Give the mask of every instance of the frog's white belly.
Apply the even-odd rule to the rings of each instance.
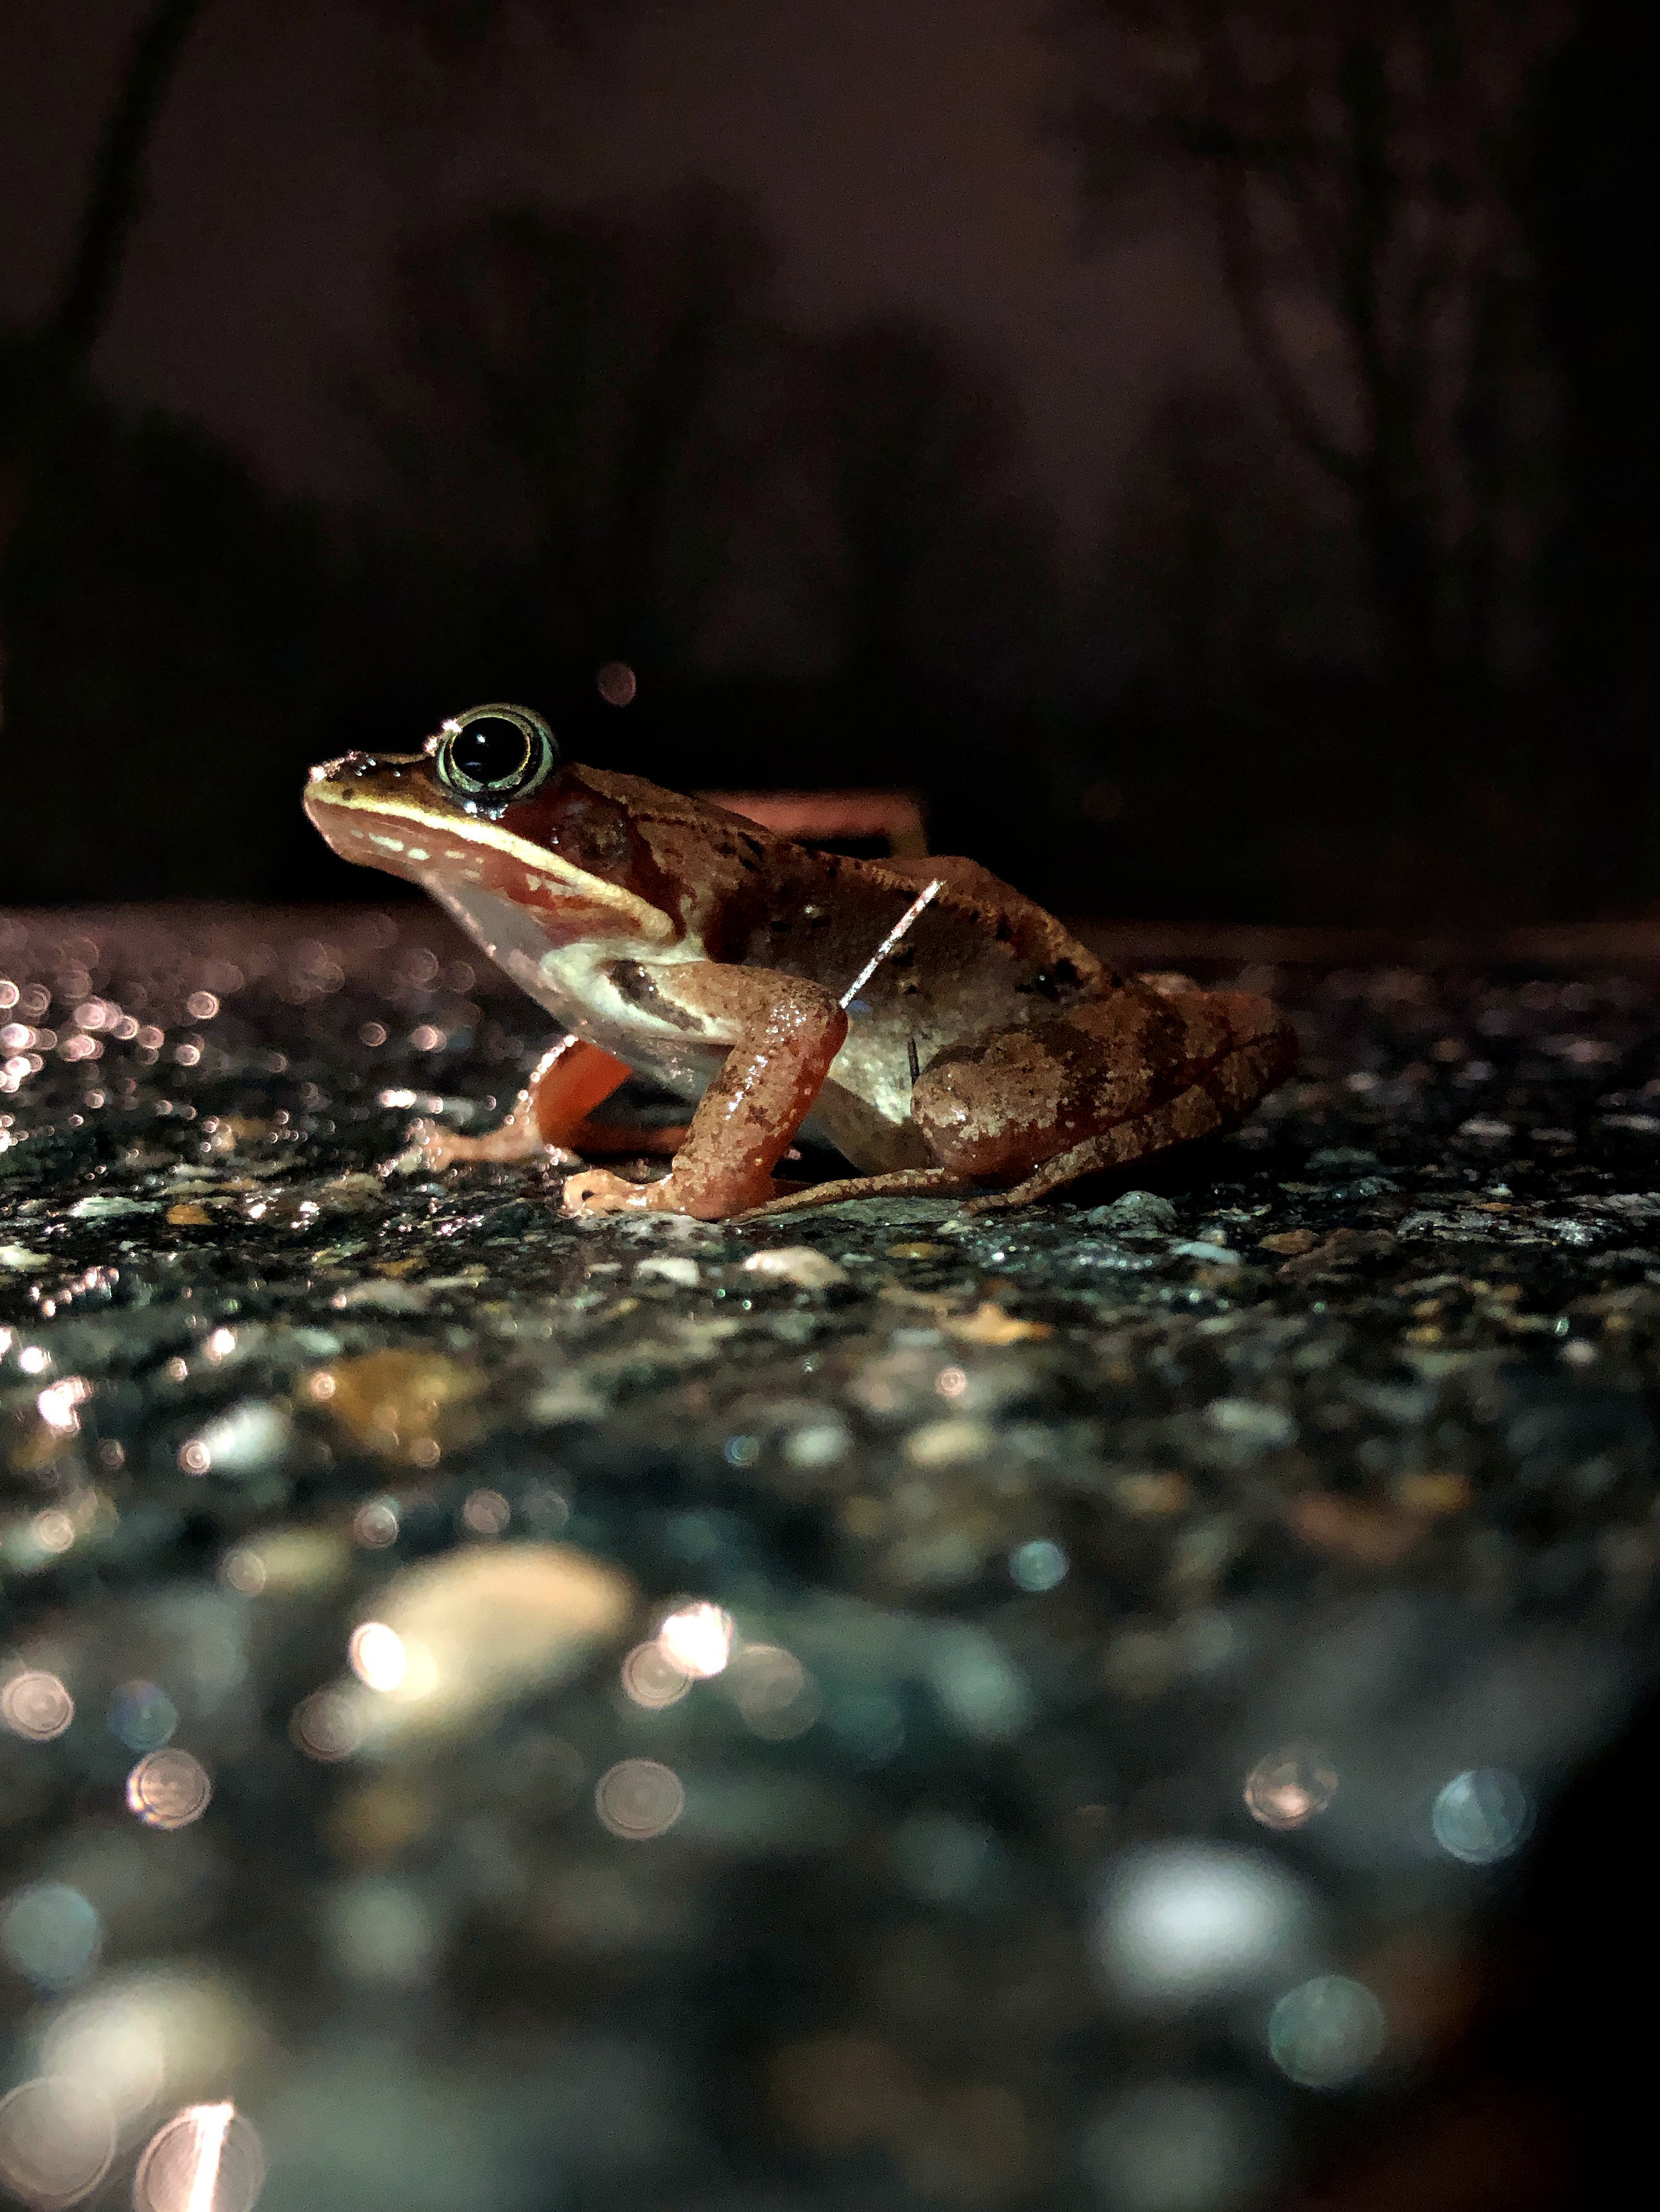
[[[699,1098],[726,1056],[727,1045],[714,1038],[705,1040],[619,993],[609,972],[618,963],[639,962],[649,969],[706,958],[701,945],[689,940],[670,947],[609,938],[551,948],[532,913],[474,884],[456,886],[434,879],[424,886],[495,963],[567,1030],[614,1054],[689,1103]],[[806,1136],[832,1145],[864,1173],[928,1163],[930,1156],[909,1117],[910,1075],[904,1042],[879,1026],[855,1022],[803,1127]]]

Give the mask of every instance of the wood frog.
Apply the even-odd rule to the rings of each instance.
[[[304,799],[311,819],[338,854],[418,882],[558,1024],[560,1034],[502,1127],[471,1140],[424,1125],[417,1132],[428,1163],[546,1156],[575,1168],[562,1189],[565,1211],[662,1210],[711,1220],[880,1193],[973,1193],[976,1208],[1018,1205],[1237,1122],[1295,1065],[1295,1032],[1266,998],[1178,988],[1115,974],[1038,906],[963,857],[870,860],[811,849],[745,819],[630,775],[564,761],[548,723],[520,706],[489,703],[453,717],[413,754],[350,753],[312,769]],[[580,1157],[643,1146],[589,1116],[634,1070],[696,1105],[687,1127],[657,1133],[672,1164],[661,1180],[634,1182]],[[805,1188],[774,1177],[799,1130],[835,1146],[858,1174]]]

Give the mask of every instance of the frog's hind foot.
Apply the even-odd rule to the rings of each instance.
[[[976,1188],[974,1181],[949,1168],[900,1170],[874,1176],[847,1178],[800,1187],[733,1218],[739,1222],[751,1222],[864,1198],[903,1195],[947,1196]]]

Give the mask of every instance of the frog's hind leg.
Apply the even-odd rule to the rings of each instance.
[[[814,1185],[803,1185],[734,1218],[740,1221],[752,1221],[862,1198],[911,1194],[946,1196],[976,1188],[975,1181],[950,1168],[902,1170],[872,1176],[837,1179]]]
[[[581,1165],[582,1155],[673,1152],[685,1134],[683,1127],[634,1131],[588,1120],[591,1110],[616,1091],[632,1072],[625,1061],[570,1034],[558,1038],[537,1063],[508,1117],[496,1129],[477,1137],[459,1136],[428,1120],[417,1121],[409,1133],[425,1165],[436,1170],[457,1163],[516,1161],[543,1157],[559,1165]]]

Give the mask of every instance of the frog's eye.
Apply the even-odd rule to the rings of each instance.
[[[558,761],[558,746],[548,725],[532,711],[521,707],[496,703],[476,707],[445,722],[433,748],[437,775],[448,791],[465,799],[501,806],[524,797],[538,787]]]

